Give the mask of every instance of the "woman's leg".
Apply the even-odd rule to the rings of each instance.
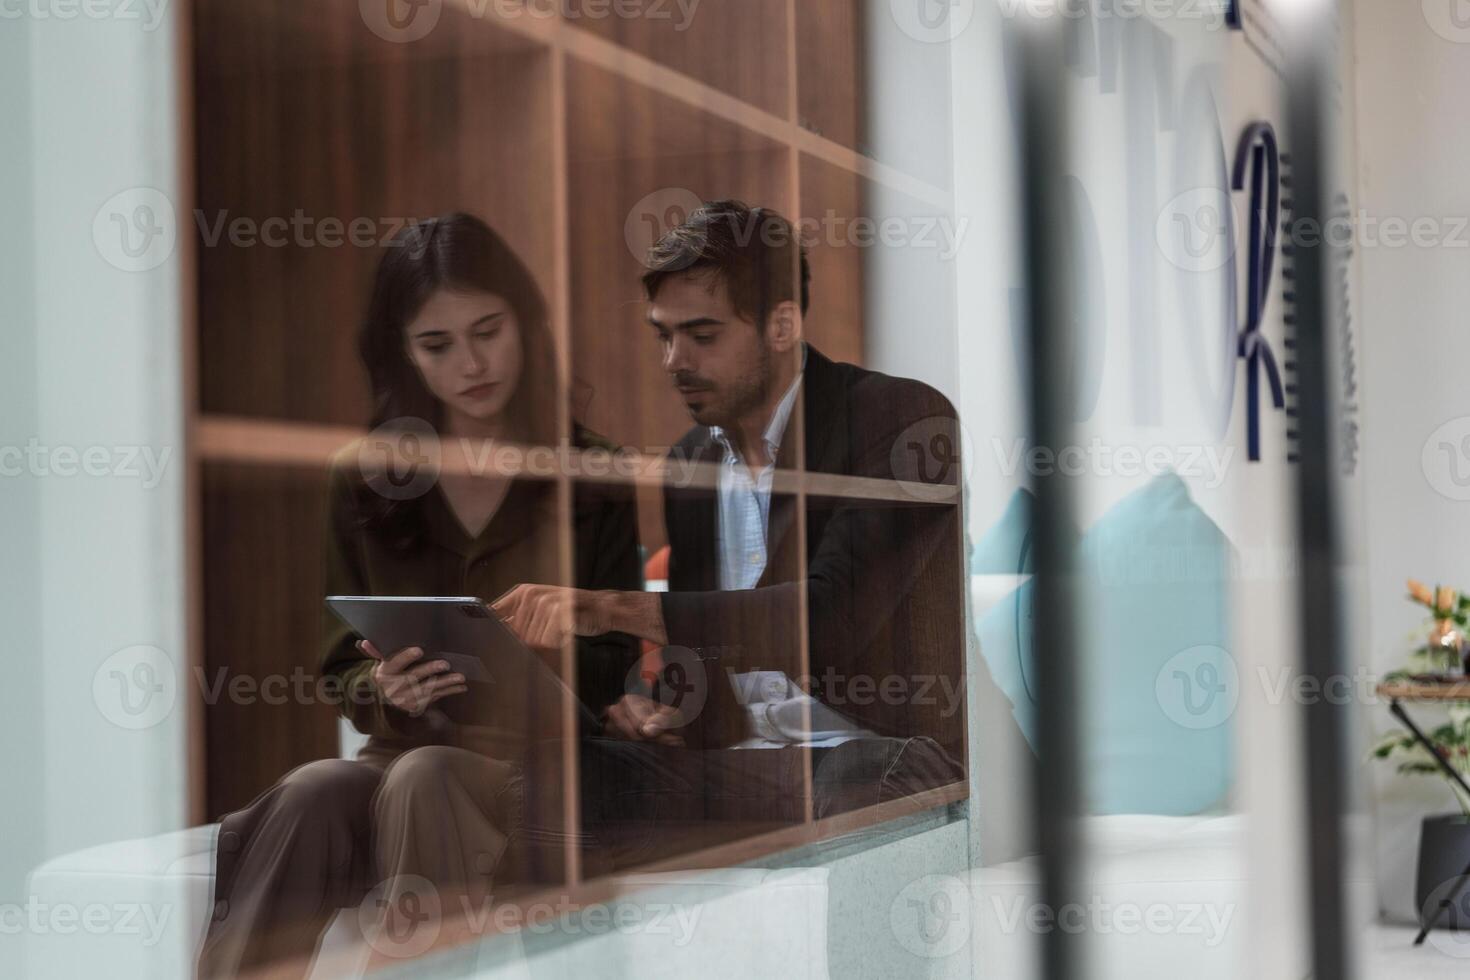
[[[343,760],[321,760],[296,768],[247,807],[224,818],[216,846],[214,909],[200,958],[199,975],[206,980],[232,976],[265,964],[295,958],[304,977],[321,934],[339,908],[357,905],[371,881],[370,807],[383,770],[370,764]]]
[[[375,848],[382,892],[378,907],[386,916],[381,941],[401,942],[410,947],[417,942],[412,928],[430,912],[436,927],[440,917],[483,914],[523,818],[523,781],[515,765],[449,746],[428,746],[410,750],[394,760],[385,773],[373,805]]]

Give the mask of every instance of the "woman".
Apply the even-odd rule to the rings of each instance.
[[[359,344],[373,392],[373,437],[339,454],[332,468],[326,594],[475,596],[491,601],[516,585],[561,579],[556,484],[475,471],[505,444],[556,445],[559,389],[545,301],[526,267],[491,229],[473,216],[453,213],[403,231],[381,260]],[[526,738],[529,720],[486,717],[475,709],[465,678],[419,650],[377,651],[327,612],[322,669],[341,682],[343,713],[370,739],[356,761],[322,760],[295,769],[245,809],[223,819],[216,853],[215,910],[201,956],[201,976],[227,975],[295,956],[303,971],[324,927],[339,909],[357,905],[373,889],[375,906],[411,916],[424,896],[405,894],[422,882],[479,910],[498,884],[553,874],[563,846],[557,831],[525,812],[553,812],[560,750]],[[635,505],[625,489],[577,488],[572,506],[577,584],[596,589],[639,589]],[[606,636],[579,644],[577,694],[594,712],[617,700],[639,654],[631,637]],[[612,448],[575,426],[573,445]],[[527,773],[545,763],[549,775],[539,780]],[[405,457],[425,468],[405,470],[397,464]],[[443,466],[433,467],[434,442],[439,444]]]

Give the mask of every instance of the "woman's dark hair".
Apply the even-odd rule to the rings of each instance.
[[[547,303],[531,272],[506,242],[480,218],[464,213],[452,213],[408,226],[391,241],[378,265],[368,309],[358,337],[359,352],[368,374],[372,401],[371,429],[400,424],[405,420],[422,419],[441,435],[444,427],[444,406],[426,387],[410,357],[405,329],[436,291],[492,293],[504,299],[514,311],[520,330],[522,369],[506,411],[510,438],[523,444],[554,445],[558,436],[558,374]],[[359,510],[363,525],[384,532],[401,547],[413,546],[423,530],[422,496],[406,500],[389,500],[365,487]]]

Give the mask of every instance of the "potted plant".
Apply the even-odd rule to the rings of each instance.
[[[1470,645],[1466,640],[1467,630],[1470,630],[1470,595],[1463,594],[1445,586],[1437,586],[1432,590],[1416,580],[1410,579],[1407,584],[1410,600],[1426,607],[1431,613],[1427,642],[1413,651],[1408,668],[1403,672],[1410,675],[1470,673],[1470,662],[1466,658]]]
[[[1461,812],[1425,817],[1422,822],[1416,885],[1416,907],[1420,910],[1421,924],[1434,916],[1456,880],[1470,867],[1470,794],[1445,772],[1428,749],[1409,732],[1396,732],[1381,739],[1372,752],[1379,759],[1396,759],[1399,773],[1432,775],[1447,782]],[[1470,615],[1470,598],[1443,587],[1431,591],[1420,583],[1409,580],[1410,599],[1429,608],[1433,618],[1427,642],[1413,651],[1405,668],[1386,675],[1385,682],[1408,681],[1431,676],[1449,681],[1447,674],[1464,674],[1465,628]],[[1424,732],[1436,755],[1470,782],[1470,703],[1450,702],[1447,722]],[[1470,929],[1470,883],[1436,919],[1436,928]]]

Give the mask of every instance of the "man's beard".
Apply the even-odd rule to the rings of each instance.
[[[759,350],[758,360],[753,370],[734,381],[722,392],[717,404],[708,404],[701,410],[690,413],[700,425],[729,428],[747,414],[761,407],[768,398],[771,384],[771,351],[763,344]]]

